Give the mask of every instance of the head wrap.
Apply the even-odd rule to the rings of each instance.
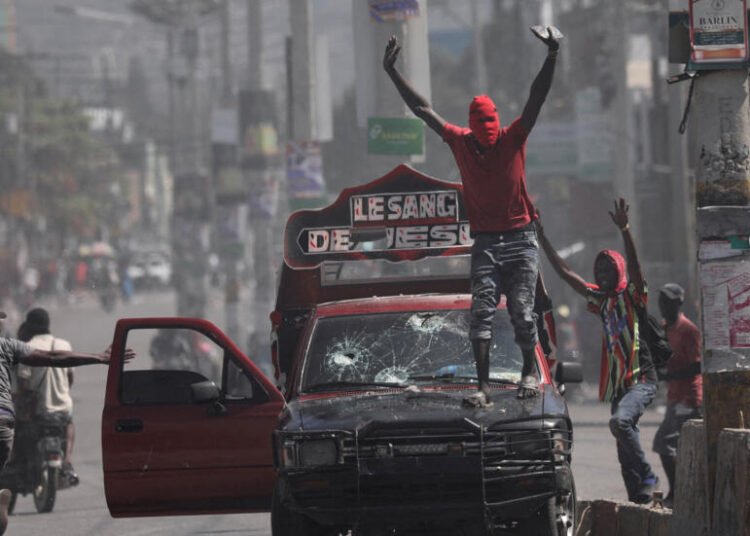
[[[486,95],[474,96],[471,103],[469,113],[469,124],[472,132],[479,143],[483,146],[487,147],[493,145],[497,141],[500,126],[498,113],[495,104],[490,97]]]
[[[626,262],[622,255],[618,252],[613,250],[603,250],[596,256],[595,265],[602,258],[609,262],[616,272],[617,276],[617,280],[615,288],[609,290],[613,294],[621,293],[627,286]],[[601,288],[601,283],[597,278],[596,282],[599,288]],[[596,278],[596,271],[595,273],[595,280]]]

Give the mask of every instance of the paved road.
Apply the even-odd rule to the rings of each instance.
[[[159,517],[136,519],[111,519],[106,506],[102,478],[100,440],[101,413],[106,373],[104,366],[78,367],[74,386],[75,418],[78,433],[74,458],[76,468],[81,478],[80,487],[60,492],[54,511],[49,514],[36,514],[31,496],[20,497],[6,533],[11,536],[89,535],[93,536],[252,535],[270,535],[269,515],[263,514],[209,516]],[[594,401],[570,403],[570,411],[575,425],[574,472],[580,498],[624,498],[624,487],[619,473],[614,443],[607,426],[609,414],[606,406]],[[115,323],[118,317],[173,315],[175,299],[168,292],[137,296],[133,303],[120,307],[111,314],[104,313],[94,302],[87,300],[65,306],[50,304],[54,334],[70,340],[75,348],[87,351],[97,351],[105,348],[111,340]],[[664,476],[657,458],[649,449],[661,415],[653,409],[645,413],[642,425],[642,441],[663,482]],[[220,326],[224,325],[221,297],[218,293],[213,299],[206,317]],[[265,330],[266,312],[244,312],[243,325],[251,325],[257,321]],[[18,326],[10,325],[12,331]]]

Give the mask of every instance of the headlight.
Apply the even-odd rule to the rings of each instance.
[[[288,440],[284,440],[281,446],[280,455],[280,462],[282,468],[294,467],[296,464],[296,445],[294,441]]]
[[[511,447],[514,454],[520,458],[533,459],[541,459],[549,457],[551,447],[549,434],[545,432],[530,432],[528,433],[522,433],[512,436],[511,441]]]
[[[561,432],[555,432],[552,437],[554,452],[554,458],[556,462],[560,462],[565,461],[570,454],[570,446],[571,442],[567,433]]]
[[[322,439],[320,440],[305,440],[298,444],[299,458],[299,462],[301,466],[307,467],[311,466],[336,465],[338,458],[338,451],[336,443],[333,439]]]

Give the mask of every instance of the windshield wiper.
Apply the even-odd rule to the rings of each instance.
[[[407,386],[403,383],[385,382],[362,382],[340,381],[333,381],[329,382],[318,383],[304,388],[304,392],[308,392],[319,391],[328,389],[347,388],[375,387],[382,388],[404,388]]]
[[[408,378],[409,380],[420,381],[437,381],[450,383],[456,380],[470,380],[474,383],[478,382],[477,376],[471,376],[448,374],[443,374],[441,375],[415,375]],[[516,385],[518,382],[512,380],[500,378],[490,378],[489,381],[491,383]]]

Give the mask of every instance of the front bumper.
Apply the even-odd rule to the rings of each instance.
[[[386,519],[395,525],[416,520],[428,520],[435,523],[463,521],[485,523],[489,520],[512,520],[529,518],[551,497],[571,492],[573,479],[568,459],[556,459],[551,439],[547,455],[543,452],[532,459],[521,459],[511,451],[509,434],[484,432],[479,434],[445,435],[437,440],[460,448],[422,448],[431,454],[419,454],[415,437],[424,443],[423,435],[419,433],[408,436],[368,438],[354,438],[344,442],[342,463],[327,467],[286,469],[279,472],[279,484],[282,499],[287,507],[303,514],[324,525],[352,526],[382,523]],[[390,446],[386,450],[373,448],[375,444]],[[399,449],[399,445],[410,445],[409,449]]]

